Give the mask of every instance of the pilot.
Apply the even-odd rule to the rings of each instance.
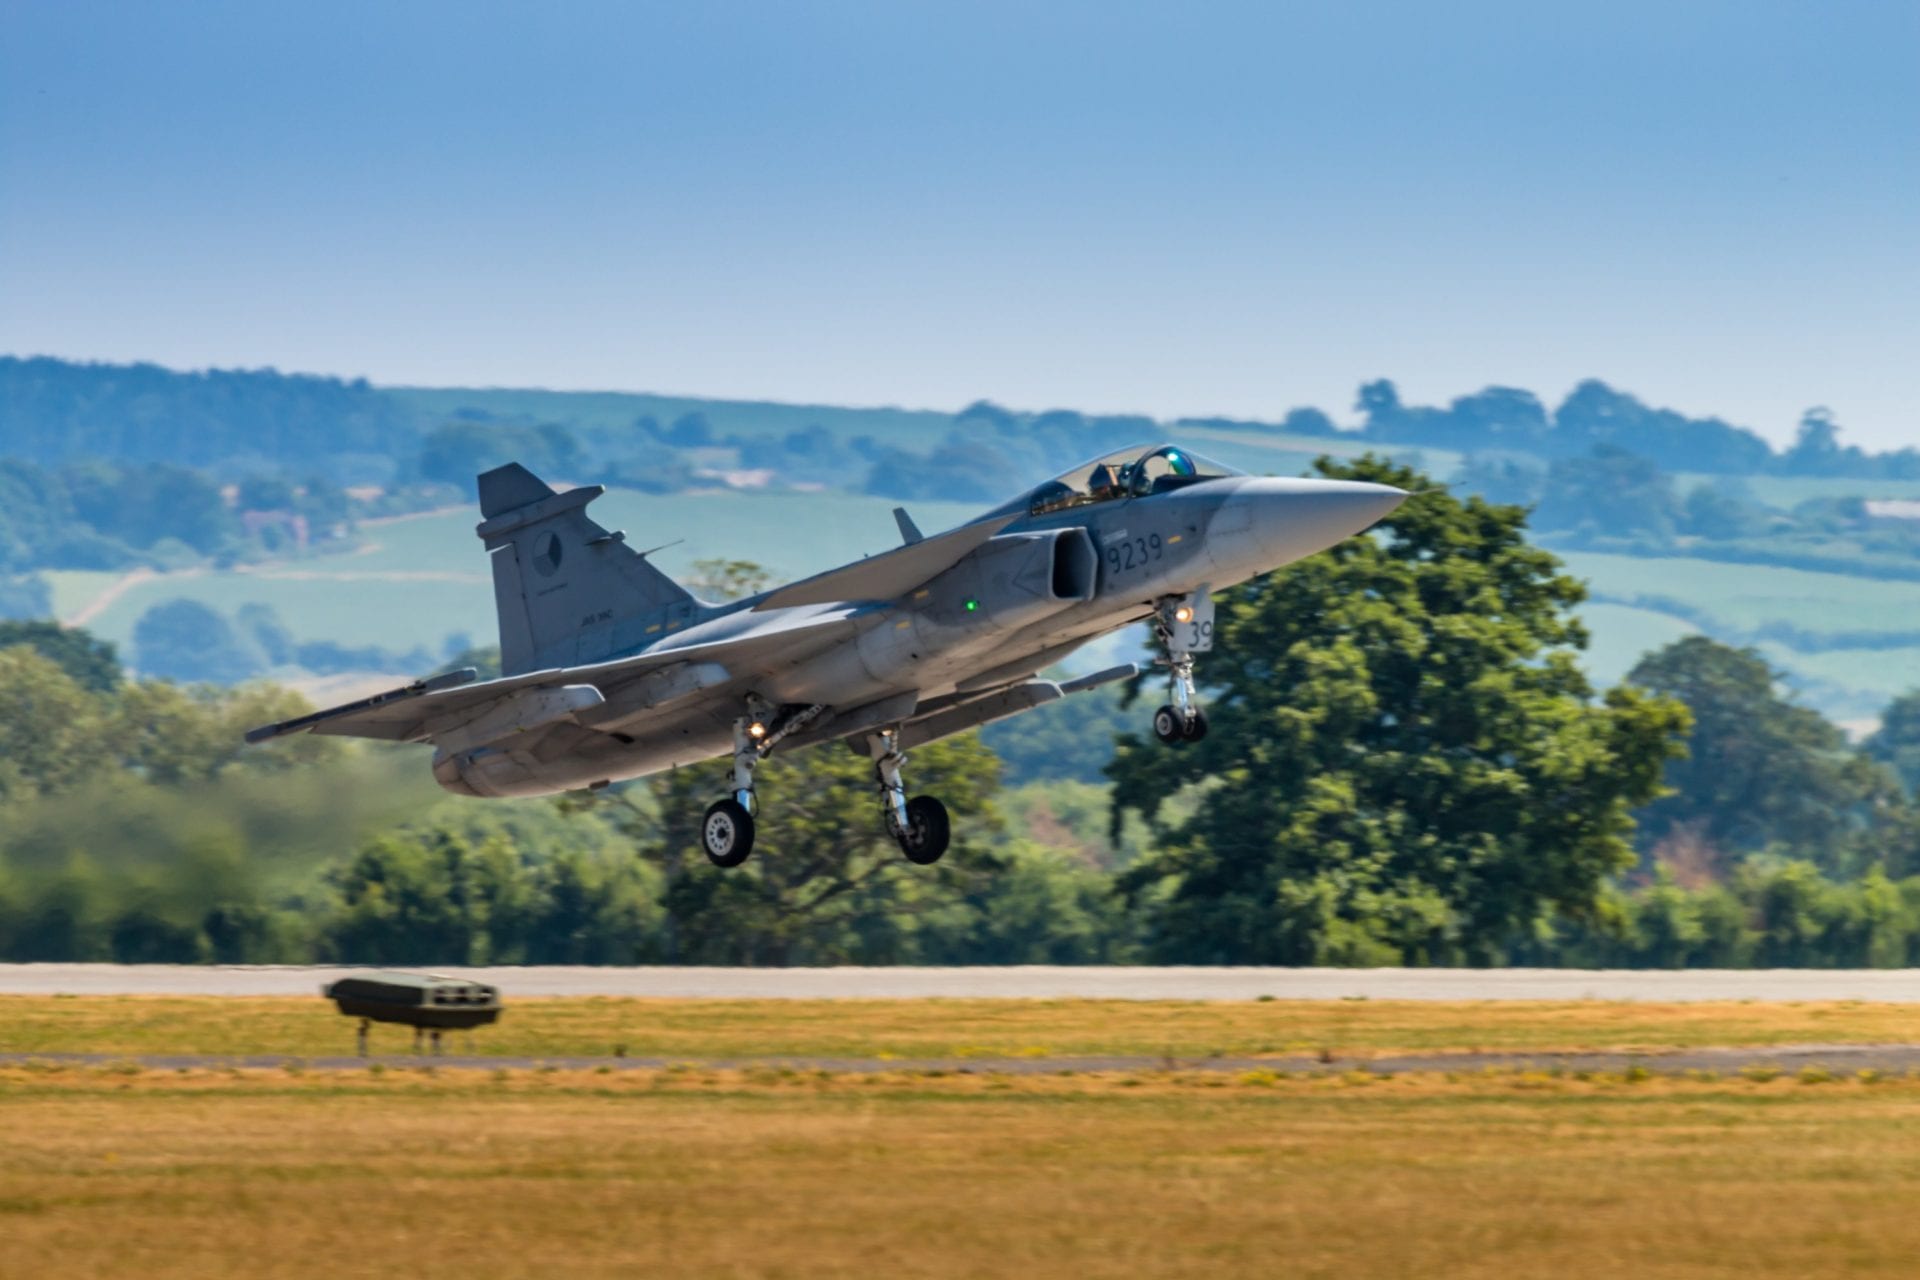
[[[1118,496],[1120,489],[1119,478],[1113,467],[1105,463],[1101,463],[1094,468],[1089,479],[1089,491],[1094,500],[1105,500]]]

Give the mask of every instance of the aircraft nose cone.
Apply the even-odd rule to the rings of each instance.
[[[1395,510],[1409,496],[1403,489],[1371,482],[1298,478],[1247,479],[1225,500],[1209,533],[1209,549],[1228,581],[1252,576],[1323,550],[1366,529]]]

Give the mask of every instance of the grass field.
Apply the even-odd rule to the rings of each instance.
[[[1909,1039],[1920,1009],[1886,1004],[1287,1002],[522,1000],[479,1039],[483,1051],[522,1055],[655,1054],[683,1064],[655,1070],[394,1066],[316,1071],[296,1058],[344,1051],[351,1024],[312,1000],[0,997],[0,1052],[288,1053],[282,1068],[0,1065],[0,1276],[290,1277],[413,1274],[473,1277],[717,1275],[740,1276],[1308,1276],[1908,1276],[1920,1244],[1920,1078],[1836,1073],[1471,1070],[1394,1075],[1157,1069],[1032,1074],[897,1067],[859,1075],[770,1065],[726,1070],[697,1062],[713,1056],[1258,1053],[1333,1046],[1348,1055],[1391,1049],[1658,1047]]]
[[[1892,1043],[1912,1040],[1920,1030],[1920,1006],[1862,1002],[1743,1003],[1320,1001],[1191,1002],[1068,1000],[741,1000],[550,998],[513,1000],[499,1024],[476,1033],[475,1052],[514,1057],[613,1056],[684,1058],[834,1057],[911,1058],[1118,1056],[1189,1059],[1313,1053],[1327,1048],[1349,1059],[1394,1051],[1644,1049],[1824,1043]],[[316,995],[310,999],[270,998],[0,996],[0,1052],[323,1056],[351,1052],[353,1026]],[[377,1028],[375,1051],[402,1052],[410,1034],[400,1028]]]
[[[1908,1276],[1920,1251],[1920,1081],[1826,1076],[1674,1079],[1511,1072],[1396,1077],[1146,1072],[1065,1077],[892,1072],[875,1075],[688,1069],[617,1073],[432,1069],[145,1071],[130,1066],[0,1069],[0,1276],[439,1276],[1221,1276]]]

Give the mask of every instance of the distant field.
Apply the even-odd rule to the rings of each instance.
[[[1782,510],[1790,510],[1802,502],[1817,498],[1920,499],[1920,479],[1890,480],[1756,475],[1737,478],[1735,482],[1745,487],[1755,501]],[[1685,491],[1702,484],[1721,482],[1727,478],[1693,473],[1681,473],[1674,476],[1678,488]]]
[[[146,1071],[133,1067],[0,1070],[0,1275],[145,1277],[530,1276],[1197,1276],[1697,1277],[1910,1276],[1920,1249],[1920,1084],[1911,1080],[1575,1078],[1534,1073],[1318,1078],[1142,1072],[1066,1077],[684,1071]]]
[[[1590,630],[1591,640],[1583,664],[1597,687],[1607,687],[1619,682],[1647,652],[1697,632],[1698,628],[1684,620],[1656,611],[1608,603],[1589,603],[1579,607],[1578,614]]]
[[[249,601],[271,604],[298,638],[403,649],[421,644],[436,652],[449,633],[458,631],[491,643],[496,625],[487,558],[473,531],[478,516],[469,510],[384,523],[368,530],[369,550],[233,571],[158,577],[130,588],[89,624],[96,634],[127,645],[139,616],[154,603],[177,597],[199,600],[228,614]],[[780,492],[649,495],[615,489],[594,505],[593,516],[608,527],[626,529],[630,544],[640,550],[681,540],[659,552],[654,561],[671,574],[684,577],[695,559],[724,556],[759,560],[782,578],[795,578],[899,544],[890,500],[851,495]],[[118,579],[114,574],[51,574],[58,610],[67,617]],[[907,503],[923,528],[932,533],[978,514],[973,504]]]
[[[1559,554],[1571,573],[1588,580],[1596,592],[1614,596],[1659,596],[1684,601],[1732,628],[1752,629],[1771,621],[1785,621],[1811,633],[1904,632],[1920,629],[1920,582],[1885,581],[1780,567],[1721,563],[1680,557],[1661,558],[1571,552]]]
[[[95,599],[123,576],[119,572],[78,570],[44,570],[39,574],[49,585],[55,617],[65,618],[72,615],[89,602]]]
[[[1532,1052],[1911,1041],[1920,1027],[1915,1006],[1847,1001],[1795,1002],[1412,1001],[784,1000],[532,998],[511,1001],[500,1023],[476,1033],[475,1052],[506,1057],[616,1056],[683,1058],[829,1057],[910,1058],[1132,1056],[1189,1058],[1279,1056],[1332,1050],[1344,1057],[1467,1049]],[[351,1052],[353,1027],[316,994],[312,998],[0,996],[0,1053],[212,1054],[321,1056]],[[410,1041],[404,1029],[376,1028],[373,1041],[378,1052],[401,1052]]]
[[[1807,679],[1818,681],[1853,694],[1865,702],[1883,703],[1895,696],[1920,687],[1920,648],[1880,649],[1837,649],[1813,653],[1800,653],[1775,644],[1763,644],[1756,647],[1773,663]]]
[[[1731,564],[1677,557],[1649,558],[1576,552],[1560,553],[1570,572],[1587,580],[1596,593],[1621,597],[1665,597],[1701,611],[1725,633],[1751,632],[1769,623],[1784,623],[1814,635],[1903,633],[1920,630],[1920,583],[1878,580],[1778,567]],[[1804,698],[1830,716],[1849,721],[1872,717],[1889,699],[1920,685],[1920,647],[1833,649],[1807,653],[1770,641],[1757,646],[1768,659],[1804,685]],[[1698,629],[1693,622],[1649,609],[1597,603],[1581,608],[1595,635],[1588,667],[1603,684],[1624,674],[1644,650]]]

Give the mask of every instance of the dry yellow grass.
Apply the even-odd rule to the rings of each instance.
[[[1536,1074],[1308,1079],[1267,1073],[1009,1077],[893,1073],[877,1078],[774,1071],[319,1073],[0,1068],[0,1276],[390,1276],[987,1276],[1707,1276],[1910,1275],[1920,1250],[1920,1082],[1568,1079]]]
[[[1107,1054],[1180,1057],[1281,1055],[1334,1050],[1344,1057],[1394,1051],[1644,1049],[1821,1042],[1904,1043],[1920,1032],[1920,1007],[1856,1002],[1781,1003],[1433,1002],[1334,1001],[1156,1002],[1072,1000],[937,1000],[759,1001],[588,998],[515,1000],[510,997],[503,1020],[475,1035],[476,1051],[507,1056],[765,1057],[773,1056],[872,1057],[1058,1056]],[[352,1026],[316,995],[305,999],[0,996],[0,1052],[61,1052],[331,1055],[352,1052]],[[402,1028],[376,1028],[375,1052],[402,1052],[411,1040]]]

